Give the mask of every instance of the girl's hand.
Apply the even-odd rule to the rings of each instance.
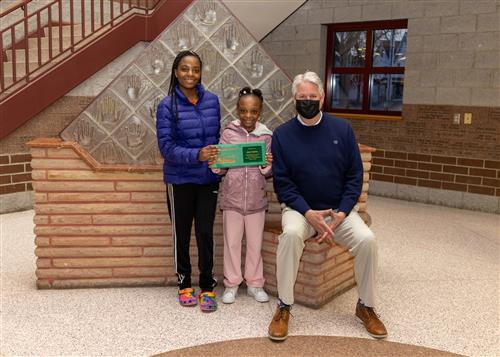
[[[208,161],[213,163],[216,159],[218,154],[218,149],[213,145],[208,145],[200,150],[198,156],[198,160],[201,161]]]
[[[272,153],[268,152],[266,154],[266,165],[268,165],[272,164],[273,160],[273,158]]]
[[[208,165],[210,166],[214,164],[217,160],[218,154],[218,149],[216,155],[211,157],[211,158],[208,159]]]

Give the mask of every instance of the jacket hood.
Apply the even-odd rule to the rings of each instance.
[[[251,132],[249,134],[254,136],[259,137],[263,135],[268,135],[272,136],[272,130],[268,129],[266,125],[258,121],[256,124],[256,128]],[[240,121],[241,120],[237,119],[229,123],[227,127],[225,128],[228,129],[233,130],[237,132],[246,134],[247,132],[241,125]]]

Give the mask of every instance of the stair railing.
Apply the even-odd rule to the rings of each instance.
[[[3,29],[0,29],[0,102],[15,94],[28,84],[58,59],[69,55],[90,42],[96,41],[109,30],[118,25],[121,20],[133,13],[150,14],[161,0],[55,0],[28,14],[28,3],[33,0],[24,0],[0,14],[0,19],[21,7],[24,12],[24,17]],[[69,26],[69,44],[64,38],[63,26]],[[42,50],[43,44],[47,44],[48,55],[43,57]],[[80,32],[80,36],[75,36],[75,32]],[[6,70],[10,68],[10,77]],[[22,58],[21,52],[24,56],[24,63]]]

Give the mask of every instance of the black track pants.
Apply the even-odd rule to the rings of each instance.
[[[198,266],[200,273],[199,285],[201,290],[212,291],[217,282],[213,276],[213,258],[214,252],[213,229],[219,184],[213,184],[203,185],[193,184],[167,185],[167,197],[169,213],[172,224],[172,233],[174,241],[174,262],[178,279],[178,285],[180,290],[191,286],[191,267],[189,251],[191,231],[193,219],[195,224],[195,233],[198,251]]]

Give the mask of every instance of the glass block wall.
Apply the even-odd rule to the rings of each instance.
[[[86,151],[100,163],[106,165],[126,164],[131,166],[158,165],[163,162],[157,147],[155,130],[156,108],[167,92],[170,80],[171,66],[177,52],[189,49],[198,53],[203,61],[203,70],[202,81],[205,87],[219,96],[221,107],[221,128],[236,117],[236,101],[240,89],[245,86],[262,89],[264,96],[264,106],[260,121],[272,129],[295,115],[291,94],[291,81],[273,61],[263,48],[220,1],[200,0],[194,2],[165,30],[60,134],[64,140],[78,142]]]

